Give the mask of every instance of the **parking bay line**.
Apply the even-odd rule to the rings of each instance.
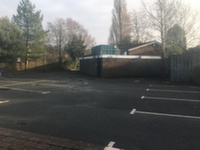
[[[177,90],[167,90],[153,89],[146,89],[147,92],[165,92],[178,93],[187,93],[196,94],[200,94],[200,92],[198,91],[191,91]]]
[[[170,114],[162,113],[150,112],[142,111],[138,111],[135,109],[133,109],[130,113],[130,115],[139,114],[149,115],[160,116],[170,117],[181,118],[192,119],[196,119],[200,120],[200,117],[196,116],[192,116],[182,115]]]
[[[166,87],[179,88],[183,86],[168,85],[149,85],[149,87]],[[184,86],[190,88],[191,88],[195,89],[193,88],[199,89],[199,87],[197,86]]]
[[[22,85],[31,84],[35,83],[46,82],[46,80],[38,80],[36,81],[28,82],[14,81],[15,83],[8,84],[2,85],[5,87],[11,86]]]
[[[11,101],[7,100],[3,100],[5,101],[0,101],[0,104],[9,103]]]
[[[142,96],[141,99],[145,99],[154,100],[159,100],[172,101],[178,101],[189,102],[193,102],[200,103],[200,100],[190,99],[184,99],[172,98],[168,98],[154,97],[150,97]]]
[[[56,84],[44,83],[43,83],[40,85],[49,86],[61,88],[73,88],[73,86],[66,85],[62,85],[58,84],[60,85]]]
[[[20,91],[24,92],[35,93],[44,94],[42,95],[48,94],[51,92],[49,91],[43,91],[29,90],[17,88],[13,88],[2,86],[0,86],[0,88],[5,89],[16,91]]]
[[[111,141],[108,145],[108,146],[105,147],[104,150],[122,150],[124,149],[115,148],[113,147],[115,143],[116,142]]]

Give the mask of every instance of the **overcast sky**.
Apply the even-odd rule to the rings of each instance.
[[[111,26],[111,20],[112,14],[111,14],[113,7],[113,0],[31,0],[32,3],[36,5],[36,10],[41,10],[42,13],[44,17],[44,21],[43,24],[45,29],[47,27],[46,23],[49,22],[53,21],[57,18],[64,18],[64,19],[69,17],[77,21],[85,27],[93,37],[95,37],[97,44],[106,44],[108,39],[110,26]],[[8,16],[10,19],[16,12],[17,6],[21,0],[0,0],[0,17],[4,16]],[[137,9],[141,7],[140,2],[140,0],[127,0],[127,6],[129,11],[132,11],[133,9]],[[200,1],[198,0],[186,0],[187,2],[192,4],[195,8],[200,9]]]

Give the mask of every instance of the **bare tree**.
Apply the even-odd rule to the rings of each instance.
[[[175,20],[175,14],[177,13],[176,6],[175,8],[177,1],[175,0],[158,0],[154,1],[153,5],[149,6],[147,6],[143,0],[142,1],[143,6],[147,13],[149,17],[151,23],[151,27],[159,32],[160,36],[160,38],[162,46],[162,57],[167,57],[166,48],[166,34],[169,28],[174,24]]]
[[[151,31],[150,24],[147,20],[148,20],[148,17],[145,11],[142,10],[138,11],[133,10],[132,14],[131,12],[132,29],[132,35],[133,41],[137,42],[136,43],[149,41],[150,40],[152,39],[152,35]]]
[[[184,30],[187,41],[187,44],[189,47],[194,46],[197,44],[200,36],[200,26],[199,22],[200,18],[199,12],[198,12],[190,7],[192,6],[185,5],[182,1],[179,1],[179,4],[177,6],[177,11],[178,11],[176,15],[176,23]]]
[[[110,29],[110,33],[109,42],[110,44],[114,44],[120,47],[120,46],[125,39],[130,39],[131,35],[131,27],[130,16],[127,10],[127,5],[126,0],[114,0],[114,8],[112,12],[113,17],[112,18],[112,24]]]
[[[53,22],[48,22],[48,28],[49,32],[48,33],[49,41],[50,43],[58,48],[58,52],[59,64],[61,65],[63,60],[62,59],[64,51],[64,48],[68,38],[68,34],[67,27],[65,23],[65,20],[60,18],[58,19],[57,19]]]
[[[84,27],[84,26],[80,24],[76,21],[71,18],[68,18],[66,21],[66,25],[68,29],[68,35],[69,39],[71,39],[75,36],[74,35],[82,37],[83,40],[84,38],[84,45],[86,45],[86,49],[90,49],[96,44],[95,40],[96,39],[92,37]]]
[[[166,50],[167,32],[174,24],[176,20],[176,16],[175,18],[177,12],[176,5],[178,0],[154,0],[152,4],[147,6],[147,3],[144,2],[144,0],[141,0],[142,2],[143,7],[148,15],[151,25],[152,29],[159,32],[161,44],[162,50],[162,76],[164,80],[167,76],[169,70],[168,69],[167,63],[165,58],[169,57],[168,56],[168,54]]]
[[[183,1],[179,0],[154,0],[152,4],[147,5],[147,1],[145,4],[144,0],[141,0],[144,8],[148,15],[149,16],[152,28],[153,29],[159,32],[160,36],[160,40],[162,44],[163,57],[167,57],[168,56],[166,50],[166,35],[169,29],[173,27],[176,23],[178,25],[184,30],[186,38],[187,46],[194,46],[194,44],[197,44],[199,38],[200,24],[199,25],[200,16],[198,12],[194,10],[189,6],[185,4],[184,3]],[[172,42],[177,42],[175,41],[174,41]]]
[[[58,19],[53,22],[49,22],[48,25],[49,32],[48,33],[49,41],[50,45],[57,47],[58,51],[59,62],[60,64],[61,65],[63,61],[63,57],[65,53],[64,49],[65,47],[68,43],[75,35],[79,37],[84,40],[84,45],[86,45],[86,49],[89,49],[95,45],[95,40],[82,25],[70,18],[64,19],[60,19],[62,18]]]

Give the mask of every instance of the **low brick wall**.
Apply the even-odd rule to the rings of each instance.
[[[142,58],[141,56],[126,56],[128,57],[120,56],[109,56],[107,57],[96,57],[84,58],[80,60],[80,72],[89,75],[93,76],[106,77],[157,77],[161,75],[161,65],[162,63],[160,58],[158,57],[154,59],[153,57]]]
[[[100,63],[101,59],[94,58],[92,59],[84,59],[80,60],[80,72],[87,75],[94,76],[100,76]]]
[[[102,62],[101,76],[104,77],[155,77],[160,76],[161,70],[161,60],[157,60],[139,59],[138,60],[126,59],[109,58],[107,59],[103,59]]]

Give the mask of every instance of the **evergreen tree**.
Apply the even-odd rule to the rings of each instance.
[[[166,44],[168,55],[171,55],[182,54],[185,50],[186,52],[187,46],[185,31],[177,24],[175,24],[174,26],[167,31],[166,40]]]
[[[22,33],[20,29],[15,25],[11,23],[9,19],[6,17],[2,17],[4,18],[0,18],[0,55],[1,61],[5,62],[10,61],[12,61],[18,57],[21,56],[24,51],[24,46]]]
[[[19,26],[22,31],[23,31],[23,35],[26,48],[25,56],[25,60],[26,66],[27,68],[28,54],[30,53],[35,54],[39,52],[42,52],[44,44],[45,38],[45,32],[42,26],[43,16],[41,15],[41,11],[36,11],[35,8],[36,8],[34,4],[33,4],[28,0],[22,0],[19,4],[17,10],[17,15],[14,15],[13,18],[13,23],[14,23]]]

